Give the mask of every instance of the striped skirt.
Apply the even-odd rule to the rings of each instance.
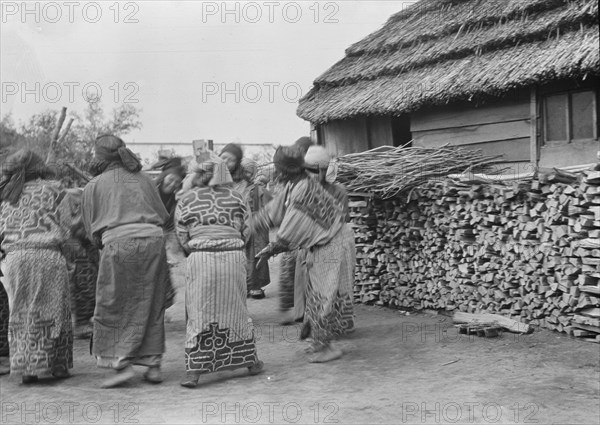
[[[356,251],[353,230],[347,223],[329,244],[312,248],[307,252],[306,265],[308,272],[308,284],[306,290],[306,301],[305,322],[310,328],[310,334],[317,349],[324,347],[334,338],[354,328],[353,289],[355,274]]]
[[[200,374],[252,366],[258,361],[252,322],[246,304],[247,293],[246,280],[246,256],[243,250],[233,250],[229,251],[193,251],[187,259],[186,278],[186,330],[185,357],[186,371]]]

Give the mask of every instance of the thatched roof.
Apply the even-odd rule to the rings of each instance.
[[[392,16],[384,27],[348,48],[344,58],[315,80],[313,89],[300,101],[297,115],[315,124],[360,115],[397,115],[429,105],[437,105],[492,95],[501,95],[514,89],[566,78],[584,78],[590,75],[600,75],[600,44],[598,32],[598,0],[423,0]]]

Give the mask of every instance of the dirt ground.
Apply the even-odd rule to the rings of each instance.
[[[267,286],[267,299],[247,301],[257,328],[259,356],[265,363],[264,374],[250,377],[245,369],[203,376],[196,390],[178,386],[184,372],[183,345],[185,330],[183,303],[183,266],[173,271],[178,291],[178,303],[168,311],[167,348],[163,369],[165,381],[156,386],[142,380],[143,369],[139,368],[139,376],[127,386],[108,390],[99,389],[99,383],[111,372],[96,368],[86,340],[75,340],[73,377],[65,381],[43,381],[24,387],[16,377],[0,376],[1,423],[13,424],[66,423],[212,424],[285,423],[436,424],[442,423],[501,424],[597,424],[599,420],[600,345],[580,341],[561,334],[538,329],[532,335],[520,336],[506,333],[494,339],[460,335],[453,328],[449,317],[433,314],[405,314],[399,311],[363,305],[356,306],[357,328],[354,334],[338,343],[345,353],[341,359],[327,364],[306,363],[305,343],[299,340],[300,327],[280,327],[276,284]],[[276,278],[278,265],[276,259],[271,265]]]

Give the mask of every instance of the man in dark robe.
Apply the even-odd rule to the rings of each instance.
[[[93,329],[93,354],[97,357],[97,366],[116,369],[116,375],[102,384],[104,388],[118,386],[134,377],[133,364],[149,367],[144,376],[146,380],[157,383],[162,381],[160,366],[165,347],[164,314],[173,301],[167,295],[171,287],[163,234],[163,227],[169,215],[163,204],[156,186],[150,177],[141,171],[141,163],[119,137],[104,134],[95,140],[95,156],[90,170],[96,177],[84,188],[82,205],[84,225],[90,240],[101,249]]]

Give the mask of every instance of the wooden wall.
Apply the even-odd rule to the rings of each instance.
[[[368,150],[368,139],[367,120],[363,117],[353,119],[332,121],[322,125],[320,128],[320,138],[319,143],[325,146],[331,156],[341,156],[353,153],[362,152]]]
[[[536,166],[547,167],[561,167],[594,162],[599,148],[598,138],[555,145],[545,145],[541,140],[543,128],[541,105],[545,94],[567,90],[596,88],[596,122],[600,100],[597,89],[600,79],[594,76],[585,81],[575,81],[557,82],[547,86],[515,90],[500,98],[488,98],[478,105],[473,102],[453,103],[449,105],[424,108],[410,114],[410,130],[413,139],[412,146],[433,148],[442,146],[446,144],[480,150],[486,155],[503,155],[497,169],[508,169],[505,173],[519,173],[535,171]],[[319,127],[319,143],[324,144],[332,155],[339,156],[368,150],[381,146],[394,146],[393,118],[389,116],[370,116],[330,122]]]
[[[511,94],[503,99],[477,107],[467,103],[421,110],[411,114],[411,128],[414,146],[429,147],[438,147],[447,144],[475,149],[481,149],[485,155],[504,155],[502,167],[506,166],[517,172],[530,168],[531,122],[530,94],[529,90]]]
[[[392,118],[389,116],[371,116],[369,117],[362,117],[346,120],[340,120],[332,121],[321,126],[318,132],[319,136],[319,143],[325,146],[331,155],[338,156],[365,151],[382,146],[394,146],[392,126]]]
[[[368,118],[368,141],[369,149],[376,148],[382,146],[394,146],[392,126],[392,118],[389,116],[375,116]]]

